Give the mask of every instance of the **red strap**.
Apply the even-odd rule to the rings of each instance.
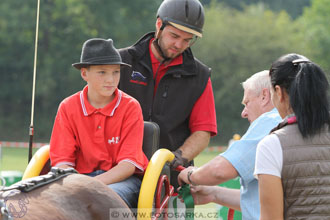
[[[297,122],[296,117],[297,116],[291,116],[293,117],[289,117],[287,120],[288,124],[293,124]]]

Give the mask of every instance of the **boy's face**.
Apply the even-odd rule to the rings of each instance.
[[[86,68],[82,68],[81,71],[81,75],[84,80],[88,83],[89,93],[94,95],[92,96],[96,97],[94,96],[103,97],[111,97],[116,89],[119,83],[120,77],[120,65],[93,65]]]

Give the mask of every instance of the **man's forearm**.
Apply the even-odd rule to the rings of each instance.
[[[211,186],[220,184],[229,180],[237,177],[238,173],[231,163],[226,159],[220,155],[219,155],[207,163],[202,166],[198,168],[189,167],[186,169],[180,172],[179,177],[180,180],[187,183],[191,183],[191,180],[194,184],[201,185],[207,185]],[[188,172],[193,169],[189,177],[190,177],[190,182],[188,179]]]
[[[184,143],[180,148],[180,149],[182,152],[182,156],[190,161],[192,160],[208,146],[210,139],[210,132],[204,131],[196,131],[189,136]]]

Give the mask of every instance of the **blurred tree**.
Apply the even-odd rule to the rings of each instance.
[[[304,41],[308,47],[306,56],[310,56],[310,58],[321,66],[327,73],[330,78],[330,36],[330,30],[329,26],[330,22],[330,0],[313,0],[311,8],[306,8],[302,16],[299,20],[300,26],[305,30]]]
[[[300,16],[303,12],[303,10],[305,7],[309,7],[310,5],[311,0],[275,0],[277,1],[271,0],[263,0],[264,3],[268,5],[269,5],[270,9],[275,11],[280,12],[281,10],[285,10],[292,18],[296,18]]]
[[[270,8],[272,10],[278,12],[285,10],[292,18],[296,18],[302,14],[304,7],[308,7],[310,4],[310,0],[275,0],[277,1],[271,0],[218,0],[216,1],[220,3],[224,3],[228,6],[232,8],[240,10],[244,10],[245,6],[251,5],[254,4],[263,4]],[[209,3],[214,0],[200,0],[205,4],[209,4]]]
[[[1,76],[0,85],[1,90],[0,97],[0,124],[1,128],[0,131],[1,141],[5,137],[12,137],[17,138],[23,133],[21,128],[25,127],[25,132],[28,136],[29,116],[30,110],[29,106],[31,94],[32,74],[33,56],[34,29],[35,23],[29,21],[35,17],[35,10],[30,10],[37,6],[30,1],[26,1],[24,5],[19,1],[3,0],[5,1],[1,1],[0,14],[0,72]]]

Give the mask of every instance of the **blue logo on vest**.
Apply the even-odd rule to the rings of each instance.
[[[146,77],[142,75],[142,73],[135,71],[133,71],[131,75],[131,79],[130,82],[138,84],[145,85],[146,87],[147,83],[147,79]]]

